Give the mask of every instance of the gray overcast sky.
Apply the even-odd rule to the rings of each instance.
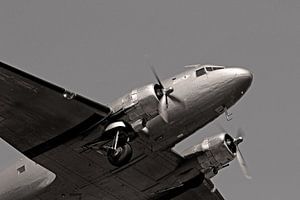
[[[247,66],[254,74],[254,82],[250,90],[240,102],[231,109],[234,119],[227,123],[222,116],[218,120],[230,131],[235,132],[238,127],[242,127],[247,133],[246,140],[241,146],[250,168],[253,180],[249,181],[244,178],[236,162],[222,171],[214,180],[224,197],[230,200],[251,200],[256,199],[271,200],[294,199],[299,196],[300,174],[300,158],[299,154],[300,144],[299,118],[300,114],[300,83],[300,0],[209,0],[205,1],[193,0],[158,0],[147,1],[143,0],[50,0],[0,0],[0,59],[53,82],[104,103],[108,103],[133,88],[154,81],[153,76],[145,66],[145,62],[152,62],[163,79],[184,70],[183,65],[198,63],[204,64],[208,63],[222,65]],[[198,134],[210,134],[219,132],[214,123],[198,132]],[[2,158],[4,149],[0,147]]]

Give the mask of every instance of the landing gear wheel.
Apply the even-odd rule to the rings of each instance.
[[[117,149],[116,150],[112,149],[109,149],[107,152],[107,157],[109,161],[112,165],[117,166],[119,167],[124,165],[128,163],[130,160],[132,156],[133,150],[132,152],[132,148],[129,143],[125,143],[124,145],[117,147]]]

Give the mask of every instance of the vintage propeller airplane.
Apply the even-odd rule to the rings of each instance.
[[[209,65],[189,65],[186,71],[171,78],[161,81],[153,67],[152,70],[157,82],[134,90],[107,106],[91,100],[29,74],[0,61],[0,144],[16,150],[18,155],[13,164],[0,172],[0,199],[5,200],[27,199],[42,200],[62,199],[66,200],[111,200],[128,199],[133,200],[156,199],[197,199],[218,200],[223,198],[210,180],[215,175],[237,157],[245,176],[250,179],[245,162],[238,145],[243,141],[243,133],[240,129],[236,137],[231,137],[225,129],[220,134],[198,141],[198,145],[186,145],[183,151],[177,151],[175,145],[225,112],[226,119],[230,120],[228,109],[236,103],[245,93],[251,84],[253,77],[251,71],[238,67],[228,67]],[[5,162],[0,156],[0,162]]]

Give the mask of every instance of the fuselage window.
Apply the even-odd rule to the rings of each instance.
[[[201,68],[197,70],[196,73],[196,77],[202,76],[202,75],[206,74],[206,72],[204,68]]]

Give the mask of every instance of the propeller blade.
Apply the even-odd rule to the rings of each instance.
[[[247,165],[245,160],[239,148],[238,147],[237,145],[237,159],[240,165],[242,171],[244,175],[247,179],[252,179],[252,178],[249,174]]]
[[[236,154],[236,156],[242,171],[244,175],[247,179],[251,179],[253,178],[249,175],[249,171],[245,160],[238,146],[243,140],[243,139],[245,135],[245,131],[244,133],[243,129],[239,128],[236,135],[236,138],[234,138],[234,143],[237,149]],[[224,127],[218,122],[216,124],[219,129],[224,133],[228,133]]]
[[[168,97],[165,93],[164,97],[165,95],[165,102],[166,108],[167,110],[169,105],[168,101]]]
[[[152,72],[154,75],[156,79],[160,86],[162,86],[163,89],[165,87],[163,86],[161,81],[157,73],[156,72],[155,67],[154,69],[153,65],[150,66]]]
[[[173,101],[171,102],[173,102],[178,105],[184,108],[185,108],[185,103],[178,98],[172,95],[167,96]]]
[[[168,123],[168,116],[167,109],[168,105],[167,100],[167,96],[164,94],[159,103],[159,113],[163,120],[167,123]]]
[[[179,104],[184,107],[185,107],[185,104],[181,100],[176,97],[172,96],[171,93],[175,90],[171,87],[167,88],[166,89],[163,85],[156,71],[152,64],[150,67],[150,68],[156,79],[159,85],[161,86],[163,94],[162,98],[160,99],[159,108],[158,108],[160,116],[162,117],[164,121],[168,123],[168,117],[167,110],[169,106],[169,100],[168,98],[175,103]]]

